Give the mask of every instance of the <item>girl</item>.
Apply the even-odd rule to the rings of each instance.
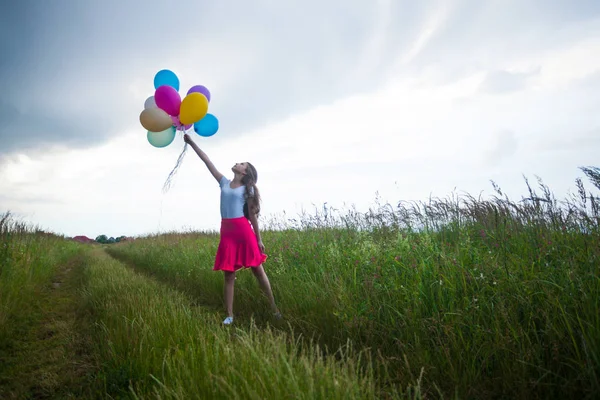
[[[256,186],[257,178],[257,172],[254,166],[248,162],[236,163],[232,168],[235,177],[231,181],[217,170],[206,154],[196,145],[189,135],[185,133],[184,141],[190,145],[205,164],[213,176],[219,183],[221,189],[220,206],[221,218],[220,239],[213,270],[224,270],[224,296],[228,316],[222,323],[229,326],[233,321],[233,304],[235,273],[240,268],[251,268],[260,286],[267,296],[275,316],[279,319],[281,315],[275,303],[269,281],[262,264],[267,258],[260,234],[259,226],[257,217],[260,211],[260,195]]]

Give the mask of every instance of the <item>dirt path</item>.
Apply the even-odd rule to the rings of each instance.
[[[54,279],[40,290],[32,300],[34,312],[29,316],[27,327],[23,335],[13,342],[5,361],[0,378],[0,398],[5,399],[50,398],[54,399],[77,398],[89,398],[89,394],[82,391],[90,386],[95,366],[90,350],[91,345],[87,340],[86,330],[91,329],[85,322],[79,305],[78,292],[82,284],[82,263],[78,257],[60,267]]]

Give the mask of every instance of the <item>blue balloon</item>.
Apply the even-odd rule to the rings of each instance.
[[[205,137],[209,137],[213,135],[218,131],[219,125],[218,119],[214,115],[210,114],[206,114],[202,119],[194,124],[194,131],[199,135]]]
[[[165,69],[158,72],[155,76],[154,81],[154,86],[156,90],[161,86],[166,85],[175,88],[178,92],[180,83],[178,78],[176,74],[170,70]]]

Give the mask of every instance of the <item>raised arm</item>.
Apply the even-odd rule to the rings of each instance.
[[[215,167],[212,162],[208,157],[196,144],[187,133],[184,136],[184,141],[189,144],[193,148],[196,153],[205,164],[215,179],[219,182],[224,175],[218,171]]]

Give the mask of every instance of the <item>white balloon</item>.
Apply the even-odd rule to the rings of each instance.
[[[147,109],[152,108],[156,108],[157,106],[155,101],[154,96],[151,96],[147,98],[144,104],[144,108]]]

